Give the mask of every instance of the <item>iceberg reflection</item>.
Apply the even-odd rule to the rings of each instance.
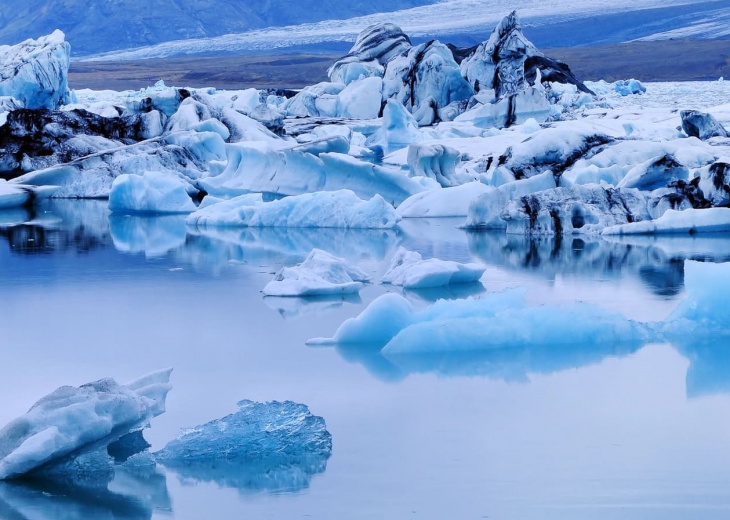
[[[0,518],[17,520],[74,520],[103,518],[113,520],[150,520],[155,512],[168,513],[172,512],[172,507],[165,476],[153,469],[144,472],[116,469],[115,478],[110,482],[103,481],[96,485],[87,482],[86,485],[77,485],[67,482],[52,480],[17,480],[0,482]]]
[[[613,237],[609,240],[598,237],[533,237],[500,233],[481,232],[468,234],[471,252],[486,263],[517,271],[529,271],[551,280],[559,276],[594,277],[598,272],[613,279],[628,275],[638,277],[653,293],[664,296],[675,296],[682,290],[684,283],[683,265],[685,260],[695,260],[713,262],[730,262],[730,238],[721,236],[696,238],[676,237],[633,237],[629,238]]]

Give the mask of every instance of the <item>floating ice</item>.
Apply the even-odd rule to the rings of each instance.
[[[314,227],[332,228],[385,229],[394,227],[400,219],[394,208],[378,195],[365,202],[349,189],[329,192],[317,192],[288,197],[282,199],[264,203],[258,194],[245,195],[200,209],[190,215],[187,221],[188,225],[199,227]]]
[[[606,227],[629,222],[637,222],[649,219],[646,200],[642,193],[634,189],[617,189],[594,185],[566,187],[560,187],[535,193],[512,200],[504,207],[501,218],[507,222],[507,233],[538,235],[567,235],[575,233],[599,233]]]
[[[708,233],[730,233],[730,208],[708,208],[706,209],[688,209],[683,211],[667,210],[662,216],[655,220],[645,221],[608,227],[602,231],[604,235],[626,235],[641,234],[645,235],[658,234],[685,234]]]
[[[155,453],[156,460],[187,478],[215,482],[223,486],[243,489],[264,489],[280,491],[293,491],[307,487],[312,476],[324,471],[332,450],[332,438],[322,417],[312,415],[307,406],[289,401],[261,403],[245,400],[238,403],[239,410],[232,414],[188,430],[167,444],[163,450]]]
[[[409,251],[401,247],[396,253],[388,270],[381,279],[381,283],[402,286],[407,289],[420,289],[445,286],[453,284],[478,282],[486,269],[482,266],[474,263],[466,264],[432,258],[424,260],[418,252]]]
[[[615,91],[623,96],[642,94],[646,92],[646,87],[642,83],[637,80],[633,79],[623,80],[617,81],[613,84]]]
[[[682,128],[689,137],[697,137],[704,140],[714,137],[730,137],[730,133],[710,114],[705,113],[694,110],[687,110],[680,113],[682,121]]]
[[[147,422],[165,411],[165,399],[171,388],[169,381],[171,369],[150,374],[126,385],[120,385],[112,379],[104,379],[78,387],[64,386],[38,401],[27,414],[11,422],[0,431],[0,480],[15,477],[80,456],[106,446],[130,432],[143,428]]]
[[[70,60],[70,45],[65,42],[64,32],[57,30],[51,34],[35,40],[30,39],[14,46],[0,45],[0,96],[11,96],[20,101],[26,108],[33,109],[39,108],[54,109],[69,101],[68,78],[68,71]]]
[[[264,296],[314,296],[337,295],[356,293],[370,278],[365,272],[349,264],[343,259],[335,257],[323,250],[314,249],[301,264],[294,267],[283,267],[273,280],[267,284],[263,290]]]
[[[495,189],[478,181],[473,181],[462,185],[448,188],[430,190],[415,194],[404,201],[397,209],[397,213],[403,217],[466,217],[473,201],[486,192],[494,191]]]
[[[465,227],[469,229],[507,229],[507,221],[503,216],[503,211],[507,203],[512,200],[545,190],[556,188],[555,176],[549,171],[545,172],[523,180],[509,182],[496,188],[487,187],[480,196],[472,198],[467,208],[467,219]]]
[[[153,214],[176,213],[189,213],[195,211],[196,207],[186,190],[187,186],[177,178],[161,172],[148,171],[141,175],[121,175],[114,179],[109,198],[109,208],[112,212],[123,213]]]
[[[55,186],[46,186],[40,187],[9,183],[0,178],[0,210],[31,205],[38,201],[52,196],[59,188]]]
[[[378,194],[395,206],[411,195],[423,190],[419,184],[400,171],[364,162],[342,152],[347,143],[343,137],[334,137],[284,150],[264,150],[245,144],[227,146],[227,164],[220,174],[201,180],[200,185],[210,194],[227,198],[251,192],[271,193],[281,195],[299,195],[318,191],[351,190],[361,197],[366,199]]]
[[[641,344],[651,337],[651,331],[643,325],[595,306],[580,304],[553,307],[549,306],[526,307],[523,291],[510,291],[505,293],[490,294],[481,299],[441,300],[422,311],[415,311],[405,298],[392,294],[384,295],[374,301],[356,318],[344,321],[331,340],[310,340],[309,344],[361,344],[382,345],[385,356],[419,353],[446,352],[459,352],[501,348],[519,348],[529,345]]]

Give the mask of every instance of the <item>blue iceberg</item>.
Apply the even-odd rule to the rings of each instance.
[[[312,476],[324,471],[332,450],[332,438],[322,417],[312,415],[307,406],[289,401],[261,403],[244,400],[238,403],[239,410],[232,414],[196,427],[184,432],[155,454],[157,461],[177,472],[182,477],[189,480],[213,482],[224,487],[236,488],[242,491],[294,491],[308,487]]]

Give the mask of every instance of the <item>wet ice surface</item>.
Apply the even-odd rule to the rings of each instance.
[[[163,366],[175,366],[166,412],[144,434],[157,451],[184,428],[223,417],[242,399],[304,402],[313,414],[323,417],[332,436],[332,457],[301,486],[266,486],[242,471],[228,479],[143,465],[118,472],[108,486],[87,487],[42,483],[0,483],[0,518],[299,518],[471,518],[526,519],[725,518],[730,508],[730,356],[722,340],[682,338],[681,345],[585,345],[583,350],[540,347],[387,358],[373,348],[304,346],[309,338],[331,336],[346,319],[356,316],[385,291],[404,295],[416,309],[424,309],[438,299],[475,297],[523,286],[528,305],[586,302],[643,322],[665,319],[686,297],[684,260],[730,261],[730,237],[686,237],[538,238],[468,233],[456,228],[464,219],[406,220],[395,230],[186,230],[183,217],[108,216],[105,202],[54,202],[32,215],[24,211],[0,212],[0,332],[3,361],[0,365],[0,424],[23,414],[40,397],[65,384],[80,384],[110,375],[123,382]],[[365,286],[358,296],[330,299],[264,298],[260,291],[282,267],[300,264],[315,246],[343,258],[379,281],[400,246],[429,258],[482,263],[487,268],[480,284],[410,291],[376,283]]]

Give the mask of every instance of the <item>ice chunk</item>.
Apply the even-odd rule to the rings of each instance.
[[[503,217],[503,211],[506,204],[511,200],[545,190],[556,188],[555,177],[550,170],[530,178],[506,183],[496,188],[486,186],[481,195],[472,198],[468,206],[466,228],[473,229],[507,229],[507,222]]]
[[[141,175],[127,174],[118,176],[113,182],[109,199],[109,208],[112,212],[121,213],[155,214],[176,213],[190,213],[197,209],[187,192],[187,186],[178,178],[165,173],[153,171],[148,171]]]
[[[48,465],[89,452],[115,441],[129,432],[142,428],[151,419],[164,412],[166,395],[170,390],[169,379],[171,368],[151,374],[127,385],[120,385],[112,379],[104,379],[77,387],[64,386],[38,401],[27,414],[11,422],[0,431],[0,480],[19,476]]]
[[[513,290],[495,294],[483,299],[451,300],[440,300],[424,310],[417,311],[407,299],[397,294],[387,293],[377,298],[357,317],[346,320],[337,330],[332,338],[317,338],[307,341],[309,345],[345,344],[360,345],[384,346],[402,330],[416,323],[432,321],[437,319],[446,320],[457,318],[491,316],[500,310],[525,307],[524,290]]]
[[[370,119],[377,118],[380,112],[382,103],[382,95],[383,81],[378,77],[368,77],[353,82],[343,89],[338,96],[339,104],[341,108],[339,115],[346,118],[359,119]]]
[[[541,77],[546,81],[563,83],[576,85],[582,92],[591,93],[591,91],[573,75],[567,65],[547,57],[541,52],[524,36],[519,15],[514,11],[501,20],[494,29],[489,39],[478,46],[473,53],[461,62],[461,72],[476,91],[494,89],[498,99],[524,90],[530,81],[537,85]]]
[[[40,187],[9,183],[0,178],[0,210],[31,205],[39,201],[47,198],[53,195],[59,188],[55,186],[44,186]]]
[[[392,204],[397,205],[411,195],[423,190],[419,184],[398,170],[364,162],[349,155],[332,151],[341,147],[343,139],[330,139],[326,143],[327,154],[320,148],[313,150],[314,144],[299,146],[284,150],[264,150],[248,145],[231,145],[227,147],[228,161],[224,170],[218,175],[202,180],[199,184],[210,194],[228,198],[250,192],[271,193],[281,195],[300,195],[318,191],[353,190],[360,198],[369,198],[379,194]],[[316,151],[318,155],[306,151]]]
[[[442,187],[450,187],[459,184],[455,179],[455,168],[460,156],[459,151],[441,144],[433,144],[429,145],[409,145],[407,161],[412,175],[432,178],[438,182]]]
[[[478,105],[458,116],[454,121],[461,122],[468,122],[480,128],[504,128],[523,123],[531,119],[541,122],[546,121],[551,113],[551,106],[542,89],[530,87],[505,97],[493,103]]]
[[[188,430],[166,445],[164,449],[155,453],[156,460],[189,479],[215,482],[223,486],[243,489],[267,489],[273,491],[293,491],[307,487],[312,475],[323,472],[332,450],[332,438],[322,417],[313,415],[306,406],[289,401],[261,403],[245,400],[238,403],[238,412]]]
[[[394,57],[406,53],[411,47],[411,42],[408,36],[397,25],[388,23],[383,23],[370,26],[363,30],[359,35],[355,43],[347,55],[334,63],[327,72],[332,82],[347,84],[363,77],[378,76],[383,77],[383,67]]]
[[[380,128],[367,139],[366,146],[384,155],[405,147],[412,143],[416,142],[422,138],[418,130],[418,123],[403,105],[393,100],[388,100],[383,111],[383,116]]]
[[[512,349],[539,346],[583,345],[587,344],[630,345],[642,344],[655,336],[651,330],[642,324],[587,304],[531,307],[526,306],[523,291],[510,291],[505,293],[490,294],[481,299],[441,300],[424,310],[416,312],[404,298],[393,294],[384,295],[374,301],[356,318],[345,321],[336,332],[333,340],[310,340],[309,344],[360,344],[383,345],[382,353],[387,358],[408,354],[442,352],[463,352],[496,349]]]
[[[606,227],[629,222],[636,222],[649,219],[645,196],[637,190],[608,188],[596,185],[587,185],[568,188],[557,188],[540,192],[510,201],[504,208],[501,218],[507,222],[507,233],[538,235],[556,235],[578,233],[599,233]]]
[[[408,53],[395,57],[387,64],[383,81],[383,100],[393,99],[408,108],[420,126],[427,126],[442,120],[451,120],[442,111],[454,103],[466,102],[474,93],[472,87],[464,80],[449,48],[435,40],[411,48]]]
[[[445,286],[453,284],[478,282],[485,270],[483,266],[473,263],[465,264],[452,261],[446,261],[434,258],[423,260],[421,255],[417,252],[409,251],[401,247],[396,253],[388,270],[381,279],[381,283],[402,286],[407,289],[419,289]]]
[[[615,91],[623,96],[627,96],[631,95],[642,94],[646,92],[646,87],[642,83],[635,79],[624,80],[616,81],[613,85]]]
[[[358,292],[365,282],[369,281],[369,276],[363,271],[347,263],[344,259],[335,257],[323,250],[314,249],[301,264],[294,267],[283,267],[272,281],[267,284],[263,290],[264,296],[315,296],[338,295]]]
[[[730,159],[726,158],[715,162],[709,166],[700,170],[699,175],[699,187],[706,198],[711,202],[713,206],[730,206]]]
[[[400,219],[394,208],[377,194],[365,202],[349,189],[329,192],[317,192],[283,198],[275,201],[263,203],[260,195],[245,195],[201,209],[190,215],[187,221],[188,225],[199,227],[313,227],[334,228],[387,229],[395,226]]]
[[[680,113],[682,121],[682,128],[687,135],[691,137],[697,137],[704,140],[714,137],[730,137],[730,133],[710,114],[705,113],[694,110],[687,110]]]
[[[649,191],[667,186],[672,181],[680,180],[687,181],[689,176],[689,169],[678,161],[672,154],[667,154],[661,157],[656,157],[631,169],[622,180],[618,183],[617,187],[622,188],[634,188]]]
[[[68,71],[70,60],[70,45],[64,41],[65,37],[63,32],[56,30],[52,34],[35,40],[30,39],[14,46],[0,45],[0,96],[11,96],[22,102],[25,108],[34,109],[40,108],[55,109],[62,104],[69,102]]]
[[[662,216],[655,220],[638,222],[608,227],[602,231],[604,235],[625,235],[640,234],[644,235],[657,234],[685,234],[708,233],[725,233],[730,232],[730,208],[709,208],[707,209],[688,209],[683,211],[667,210]]]
[[[468,210],[474,200],[484,193],[496,190],[478,181],[474,181],[450,188],[436,189],[415,194],[404,201],[397,209],[397,213],[403,217],[462,217],[467,216]]]
[[[617,314],[608,312],[596,306],[578,303],[573,305],[532,307],[498,312],[493,316],[456,318],[446,320],[436,319],[415,324],[403,330],[384,347],[382,352],[386,357],[402,354],[440,352],[460,352],[499,348],[520,348],[528,345],[532,347],[547,346],[615,344],[641,345],[652,336],[645,326]]]

